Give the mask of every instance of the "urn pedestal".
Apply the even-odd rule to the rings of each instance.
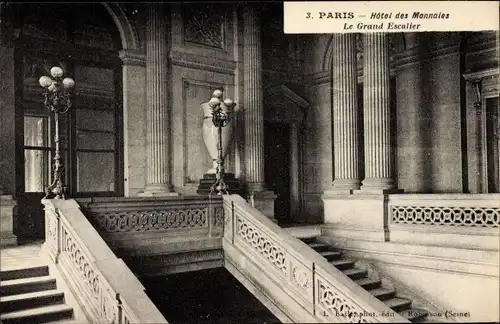
[[[205,102],[200,105],[204,116],[202,127],[202,131],[203,139],[209,154],[212,160],[212,168],[207,170],[200,182],[197,192],[199,194],[209,194],[213,185],[217,179],[217,170],[218,166],[217,162],[219,153],[218,149],[219,141],[222,148],[222,159],[225,160],[228,155],[233,132],[233,123],[231,118],[224,127],[221,128],[221,135],[219,140],[219,130],[213,122],[212,108],[209,104],[209,102]],[[239,181],[235,177],[234,173],[224,173],[223,179],[228,188],[227,189],[229,193],[239,193],[240,191]],[[223,112],[228,113],[226,112],[232,113],[229,107],[222,103],[219,104]]]
[[[216,174],[212,173],[205,173],[203,177],[200,181],[199,186],[197,192],[198,194],[209,195],[212,186],[216,180]],[[225,173],[223,179],[227,187],[227,191],[231,194],[240,194],[240,184],[238,179],[236,179],[234,173]]]

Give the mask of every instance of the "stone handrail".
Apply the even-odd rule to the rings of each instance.
[[[121,259],[117,258],[105,242],[80,210],[80,207],[75,200],[64,200],[55,199],[41,201],[45,206],[45,221],[46,239],[43,248],[60,272],[82,307],[89,320],[94,323],[168,323],[163,316],[145,293],[142,285]]]
[[[388,206],[389,216],[389,223],[392,225],[409,225],[438,226],[452,228],[487,228],[498,229],[499,225],[500,211],[500,194],[395,194],[389,196]]]
[[[409,322],[404,318],[396,313],[379,300],[355,283],[306,244],[295,238],[249,204],[239,195],[224,196],[224,243],[237,251],[245,258],[246,262],[252,262],[267,278],[275,283],[275,287],[280,287],[279,291],[269,288],[267,292],[273,299],[278,300],[286,294],[298,304],[299,312],[282,308],[290,307],[283,303],[274,303],[282,305],[280,311],[287,315],[292,321],[307,322],[313,320],[319,322]],[[230,254],[225,251],[228,259]]]

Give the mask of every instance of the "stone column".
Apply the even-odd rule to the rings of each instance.
[[[363,88],[364,112],[364,134],[365,156],[365,177],[361,191],[373,191],[381,193],[394,188],[393,171],[391,160],[392,155],[390,125],[390,78],[389,55],[389,43],[387,34],[383,33],[365,33],[364,38],[363,61],[364,65],[363,70],[364,83]]]
[[[356,45],[356,34],[334,34],[333,39],[333,47],[334,49],[332,71],[333,105],[333,124],[334,134],[333,138],[334,162],[334,176],[333,189],[343,191],[350,192],[360,188],[358,153],[359,139],[358,129],[357,125],[358,121],[358,95],[357,72]]]
[[[172,190],[170,171],[170,129],[168,93],[169,91],[168,84],[168,58],[169,52],[168,43],[169,35],[167,25],[167,16],[161,3],[148,3],[147,8],[146,51],[146,78],[147,136],[147,155],[146,188],[142,195],[172,195],[173,189]]]
[[[259,13],[252,5],[248,5],[243,8],[243,21],[244,25],[243,36],[244,41],[243,80],[244,86],[243,93],[243,97],[245,120],[245,178],[248,190],[248,197],[251,204],[258,209],[271,218],[274,218],[274,199],[277,197],[271,192],[264,189],[264,114],[263,99],[262,76],[261,29]]]

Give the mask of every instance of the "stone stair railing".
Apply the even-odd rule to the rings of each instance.
[[[224,236],[223,243],[226,268],[233,274],[283,322],[409,322],[350,279],[311,248],[301,241],[295,238],[264,215],[251,206],[239,195],[224,196]]]
[[[42,248],[44,252],[55,265],[90,321],[94,323],[168,323],[163,316],[145,293],[142,285],[124,262],[115,255],[81,211],[75,200],[65,200],[54,199],[41,201],[45,206],[45,220],[46,240]]]

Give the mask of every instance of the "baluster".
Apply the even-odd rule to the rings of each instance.
[[[55,228],[56,232],[55,234],[56,246],[56,252],[54,260],[54,261],[57,265],[59,258],[60,254],[62,249],[61,248],[62,243],[61,234],[62,231],[61,228],[62,227],[60,213],[57,211],[55,212],[56,216],[56,224]]]
[[[120,295],[119,293],[116,293],[117,306],[117,310],[118,324],[120,324],[124,323],[123,316],[123,306]]]
[[[212,236],[212,223],[215,219],[213,215],[214,215],[213,208],[213,207],[210,203],[209,206],[207,208],[208,216],[207,214],[208,228],[208,235],[210,239]]]
[[[235,229],[236,224],[235,215],[234,207],[234,203],[235,202],[231,201],[231,211],[230,218],[231,216],[231,221],[232,229],[231,227],[232,235],[231,233],[232,244],[236,243],[234,242],[235,238],[235,234],[236,228]]]

